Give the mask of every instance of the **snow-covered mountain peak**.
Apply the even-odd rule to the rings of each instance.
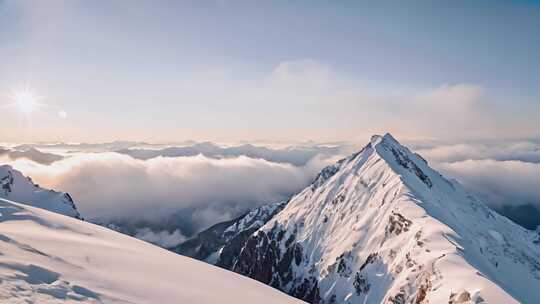
[[[433,184],[430,176],[436,176],[445,180],[445,184],[451,183],[434,170],[430,168],[426,160],[419,155],[410,151],[408,148],[402,145],[390,134],[386,133],[385,135],[373,135],[369,143],[359,151],[343,159],[332,165],[328,166],[321,171],[312,184],[312,191],[327,181],[337,173],[340,172],[340,176],[347,174],[356,174],[358,170],[365,169],[364,165],[369,158],[374,162],[381,162],[385,164],[384,168],[402,177],[402,181],[406,183],[413,180],[420,180],[424,187],[432,188]]]
[[[494,212],[455,182],[450,181],[431,168],[423,158],[400,144],[390,134],[372,137],[371,142],[360,151],[323,170],[311,185],[292,198],[286,206],[247,240],[232,269],[288,292],[292,295],[313,303],[530,303],[540,297],[540,290],[533,287],[540,285],[540,242],[537,235],[522,228]]]
[[[388,133],[385,136],[381,137],[372,144],[377,154],[389,165],[392,170],[398,174],[403,174],[408,177],[412,177],[415,176],[422,181],[423,184],[430,188],[434,185],[430,177],[435,176],[438,178],[444,178],[429,166],[426,160],[419,155],[410,151],[408,148],[402,145]]]
[[[393,144],[400,145],[398,141],[389,133],[387,133],[383,135],[374,135],[371,137],[370,144],[375,146],[376,145],[381,142],[384,141],[388,144]]]
[[[31,178],[25,176],[19,171],[8,165],[0,165],[0,197],[32,206],[80,219],[81,217],[71,197],[68,193],[45,189],[34,183]]]

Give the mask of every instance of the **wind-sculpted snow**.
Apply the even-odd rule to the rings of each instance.
[[[537,232],[528,231],[499,215],[465,191],[457,182],[448,180],[430,168],[424,159],[408,150],[388,134],[384,136],[374,136],[369,144],[360,152],[327,169],[316,182],[292,198],[284,208],[248,238],[229,268],[312,303],[536,303],[540,296],[540,236]]]
[[[4,198],[40,208],[46,209],[50,211],[80,219],[81,217],[71,197],[68,193],[60,192],[41,188],[28,177],[23,176],[22,173],[14,169],[8,165],[0,165],[0,198]]]
[[[0,199],[0,303],[165,303],[200,303],[249,304],[253,303],[270,304],[278,303],[289,304],[301,302],[263,284],[231,272],[172,253],[155,246],[96,225],[40,209],[2,199]]]

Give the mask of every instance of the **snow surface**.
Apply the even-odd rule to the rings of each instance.
[[[6,200],[0,198],[0,303],[184,303],[188,304],[207,303],[299,303],[302,302],[260,283],[239,275],[165,250],[145,242],[126,236],[103,227],[40,209]]]
[[[30,178],[26,177],[20,172],[7,165],[0,165],[0,197],[28,205],[45,209],[50,211],[80,219],[81,217],[71,197],[66,193],[42,188],[32,182]]]
[[[286,207],[254,234],[275,235],[274,231],[284,231],[286,235],[271,241],[277,242],[281,253],[287,252],[287,244],[292,238],[302,249],[302,262],[298,265],[291,263],[292,279],[284,283],[282,278],[275,277],[268,283],[289,292],[303,282],[314,281],[319,290],[320,303],[540,303],[540,244],[537,234],[526,230],[494,212],[467,192],[456,182],[450,181],[429,167],[425,160],[399,144],[390,134],[374,137],[362,151],[322,171],[314,184],[292,198]],[[246,269],[258,269],[248,261],[243,261]]]

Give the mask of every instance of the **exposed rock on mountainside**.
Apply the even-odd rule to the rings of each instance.
[[[237,256],[240,250],[248,237],[267,222],[273,216],[282,209],[285,203],[281,203],[269,204],[256,208],[241,216],[235,219],[217,224],[199,233],[194,237],[179,245],[169,250],[214,264],[229,268],[233,258]]]

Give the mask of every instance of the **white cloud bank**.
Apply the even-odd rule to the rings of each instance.
[[[462,184],[485,197],[487,203],[495,207],[501,207],[504,205],[533,205],[540,210],[540,164],[513,160],[509,161],[500,161],[489,159],[483,160],[468,160],[449,163],[440,163],[435,165],[447,175],[456,177]]]
[[[178,212],[188,213],[194,228],[206,227],[220,220],[229,219],[238,213],[262,203],[275,202],[281,200],[305,187],[323,166],[334,161],[334,159],[315,157],[301,167],[242,156],[224,159],[217,159],[201,156],[166,158],[159,157],[144,161],[116,153],[86,153],[67,158],[48,165],[43,165],[25,160],[18,160],[10,163],[16,168],[22,171],[42,186],[62,190],[72,194],[82,214],[86,217],[103,221],[116,219],[129,220],[157,221]]]
[[[157,232],[155,232],[149,228],[143,228],[138,230],[134,237],[157,245],[165,248],[169,248],[174,247],[186,240],[186,238],[178,228],[172,232],[170,232],[165,230]]]
[[[427,147],[420,147],[414,150],[424,156],[424,157],[437,162],[454,162],[468,160],[477,160],[490,159],[502,161],[509,160],[513,160],[531,163],[540,163],[540,143],[531,141],[520,141],[510,142],[500,141],[498,142],[489,144],[483,143],[438,144]]]
[[[540,189],[539,185],[540,175],[540,143],[533,141],[526,141],[510,142],[500,141],[496,143],[473,143],[442,145],[436,145],[415,150],[429,160],[432,166],[446,176],[456,178],[467,188],[500,213],[509,217],[525,227],[532,229],[540,224]]]
[[[332,155],[329,151],[310,158],[303,166],[241,156],[241,150],[221,159],[202,156],[160,157],[144,160],[113,152],[82,153],[45,165],[23,159],[11,160],[10,163],[42,185],[71,193],[84,217],[102,220],[143,221],[152,231],[138,231],[149,241],[159,243],[174,243],[181,239],[180,233],[187,235],[221,221],[228,220],[259,204],[281,200],[305,187],[324,166],[337,160],[341,155]],[[483,198],[486,203],[500,210],[505,206],[533,206],[540,211],[540,188],[537,183],[540,176],[540,143],[533,141],[506,141],[485,143],[474,142],[455,144],[418,143],[413,149],[429,160],[430,164],[446,176],[456,178],[466,187]],[[313,155],[312,149],[301,152]],[[181,228],[176,235],[175,228]],[[176,215],[172,221],[170,215]],[[176,220],[177,226],[171,225]]]

